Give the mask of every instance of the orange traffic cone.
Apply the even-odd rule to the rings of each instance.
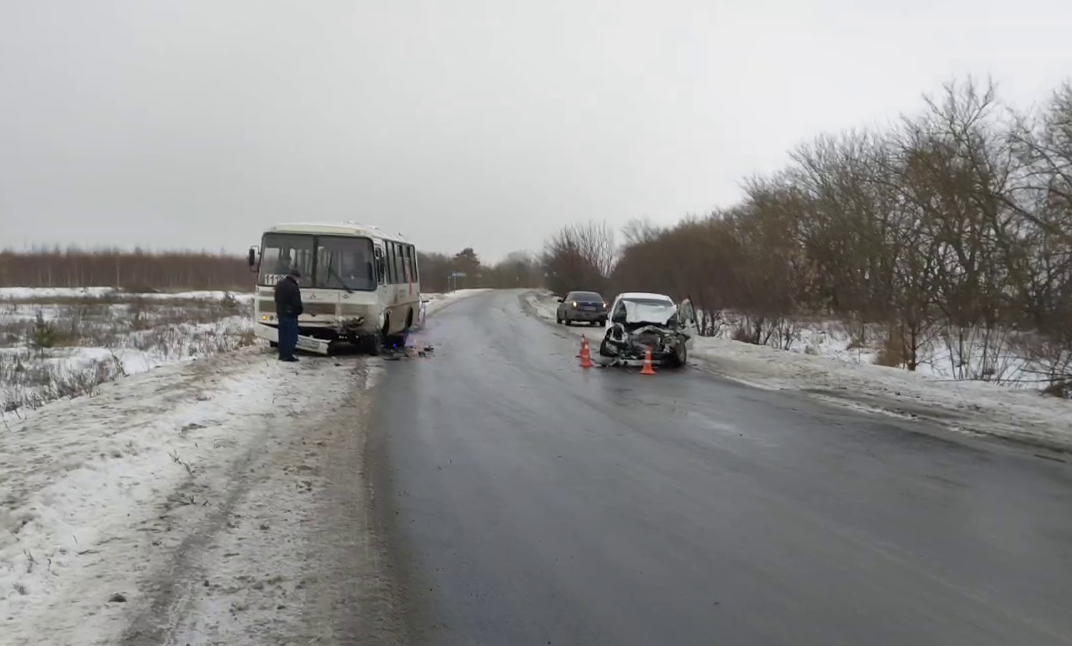
[[[581,344],[580,350],[576,356],[577,358],[581,358],[587,345],[587,341],[586,337],[582,335]]]
[[[580,354],[582,368],[589,368],[593,367],[590,356],[590,352],[586,338],[582,336],[582,342]]]
[[[642,367],[640,374],[645,375],[654,375],[655,373],[653,369],[652,362],[652,355],[651,350],[649,347],[646,352]]]

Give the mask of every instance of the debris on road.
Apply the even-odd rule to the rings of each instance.
[[[422,346],[400,346],[385,352],[383,356],[386,360],[394,361],[416,357],[422,358],[426,358],[434,354],[434,347],[430,344],[426,344]]]

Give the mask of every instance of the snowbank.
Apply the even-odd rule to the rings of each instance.
[[[160,571],[181,578],[200,575],[198,563],[182,563],[188,551],[212,537],[195,535],[205,527],[210,534],[236,501],[230,492],[242,492],[241,477],[257,471],[243,466],[277,444],[272,433],[302,436],[301,424],[318,424],[317,416],[348,395],[355,369],[324,361],[288,367],[267,354],[249,349],[205,360],[174,365],[102,386],[97,397],[57,402],[4,424],[0,456],[0,632],[4,645],[88,643],[117,643],[133,617],[144,614],[166,624],[154,601]],[[289,479],[271,502],[272,508],[300,509],[307,502]],[[273,526],[273,539],[294,543]],[[281,614],[273,602],[269,615],[276,620]],[[247,531],[264,536],[259,522]],[[247,523],[236,516],[228,523]]]
[[[442,308],[459,299],[474,295],[479,293],[489,291],[486,289],[462,289],[447,293],[424,293],[421,295],[423,300],[429,300],[425,307],[426,313],[430,314]]]
[[[761,388],[798,390],[847,406],[933,421],[955,431],[997,436],[1054,448],[1072,448],[1072,402],[1044,396],[1036,392],[986,382],[954,380],[935,375],[873,365],[859,360],[853,351],[844,348],[834,356],[793,352],[738,342],[723,338],[701,338],[696,340],[691,356],[696,365],[713,373]],[[549,321],[554,321],[557,304],[548,293],[531,293],[524,296],[533,313]],[[603,328],[568,328],[597,342],[603,338]]]

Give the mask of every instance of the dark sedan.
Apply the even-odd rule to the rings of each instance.
[[[576,322],[586,322],[590,324],[605,324],[607,319],[607,303],[599,293],[587,291],[574,291],[567,294],[565,298],[560,298],[555,320],[560,324],[569,325]]]

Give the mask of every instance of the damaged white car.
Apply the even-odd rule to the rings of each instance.
[[[599,348],[601,363],[608,365],[639,365],[645,357],[647,350],[651,350],[653,363],[678,367],[684,366],[688,360],[688,354],[698,333],[694,310],[689,299],[677,304],[667,295],[635,292],[619,294],[610,309],[610,317],[606,324],[606,332]]]

